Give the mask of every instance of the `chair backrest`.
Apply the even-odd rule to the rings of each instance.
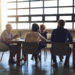
[[[70,49],[69,51],[69,43],[52,43],[52,52],[51,50],[53,56],[54,55],[69,55],[70,51],[69,53]]]
[[[38,54],[39,53],[38,48],[38,43],[36,42],[24,42],[23,45],[23,52],[26,54]]]
[[[3,52],[11,50],[10,49],[8,46],[3,43],[0,42],[0,51]]]

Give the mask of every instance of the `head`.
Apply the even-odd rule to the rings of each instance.
[[[10,24],[6,24],[6,30],[9,32],[13,31],[12,30],[12,26]]]
[[[34,32],[38,32],[39,28],[38,24],[34,24],[36,23],[32,24],[32,31]]]
[[[63,20],[58,20],[58,27],[64,27],[65,23],[65,21]]]
[[[40,26],[40,30],[42,33],[45,29],[47,27],[43,24],[41,24]]]

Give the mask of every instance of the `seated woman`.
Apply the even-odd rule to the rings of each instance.
[[[39,40],[44,41],[46,41],[46,39],[38,33],[39,27],[37,24],[33,24],[32,27],[32,28],[31,32],[27,32],[25,35],[25,42],[37,42],[38,44],[38,49],[39,47]],[[37,55],[35,54],[33,54],[34,57],[36,62],[35,65],[37,65]],[[39,50],[40,52],[40,49]]]
[[[47,39],[47,32],[45,31],[45,27],[46,28],[44,24],[41,24],[40,27],[40,31],[39,32],[43,37]],[[46,46],[46,44],[40,44],[40,49],[47,47]]]
[[[47,32],[45,30],[46,26],[43,24],[41,24],[40,27],[40,31],[39,32],[43,37],[47,39]],[[39,48],[41,51],[41,49],[46,47],[46,44],[39,44]],[[33,55],[31,59],[32,61],[33,59]],[[40,58],[40,60],[41,60],[41,59]]]
[[[44,37],[47,39],[47,32],[45,30],[46,26],[43,24],[40,25],[40,29],[39,33]]]

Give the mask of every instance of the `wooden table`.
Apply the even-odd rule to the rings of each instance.
[[[17,43],[17,64],[16,62],[17,66],[20,66],[20,55],[21,47],[21,43],[25,42],[24,41],[24,39],[20,39],[18,40],[12,39],[14,40],[5,41],[8,43]],[[72,40],[74,41],[69,43],[72,44],[73,44],[73,68],[75,68],[75,39]],[[51,41],[49,40],[45,42],[40,41],[41,44],[51,44]]]

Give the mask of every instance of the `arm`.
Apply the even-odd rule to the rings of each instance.
[[[47,33],[49,32],[46,32],[46,40],[47,38]]]
[[[11,33],[11,38],[9,38],[7,34],[3,35],[5,36],[5,39],[6,41],[18,38],[19,36],[19,34],[17,34],[13,36],[12,35]]]
[[[27,34],[26,32],[24,38],[26,39],[24,40],[26,43]]]
[[[54,42],[54,31],[53,29],[51,36],[51,42]]]
[[[11,38],[9,38],[5,41],[10,40],[14,39],[14,37],[13,37]]]
[[[73,40],[72,36],[69,30],[68,32],[68,37],[70,42],[74,41]]]
[[[47,38],[46,40],[40,33],[39,35],[41,40],[45,42],[46,42]]]

